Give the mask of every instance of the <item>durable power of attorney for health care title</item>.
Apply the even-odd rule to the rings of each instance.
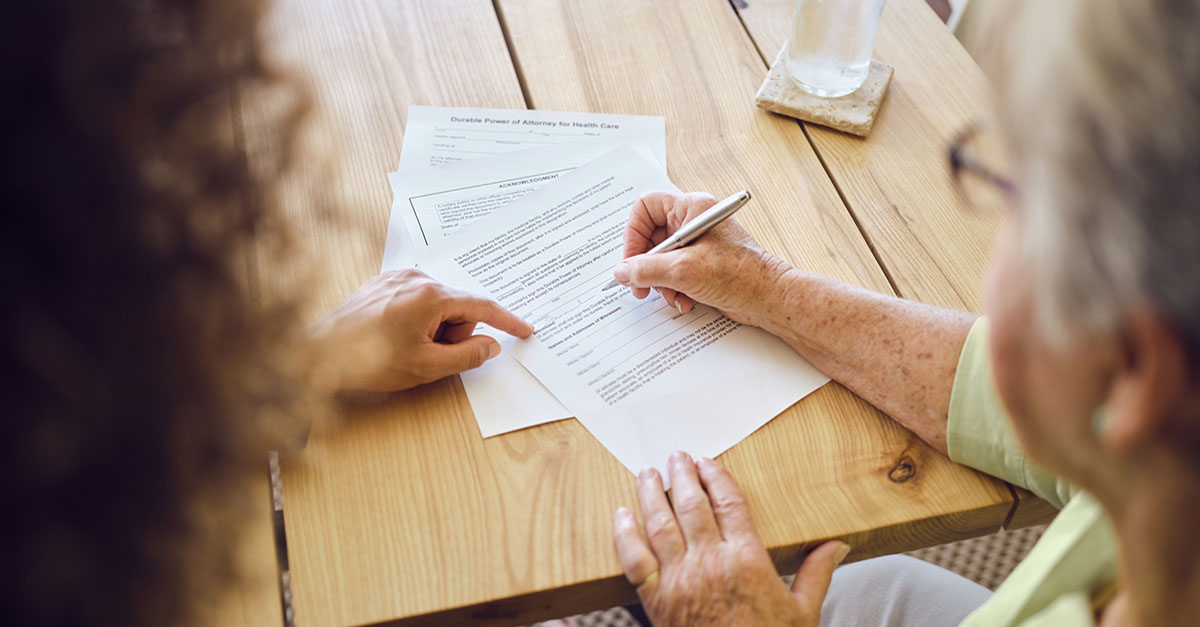
[[[730,320],[711,308],[699,305],[685,315],[656,297],[638,301],[627,288],[603,290],[622,255],[624,230],[634,200],[645,191],[677,190],[666,175],[665,124],[661,117],[528,111],[411,107],[399,167],[389,177],[394,195],[382,270],[418,266],[445,284],[487,295],[530,322],[536,329],[534,336],[523,341],[483,327],[505,347],[500,356],[461,376],[483,437],[574,416],[628,468],[661,467],[672,450],[682,449],[701,456],[716,456],[829,380],[778,338]]]
[[[467,117],[449,116],[449,122],[456,124],[479,124],[488,125],[493,127],[520,126],[584,129],[595,129],[609,131],[618,131],[622,125],[608,122],[554,119],[543,120],[537,119],[513,118]]]

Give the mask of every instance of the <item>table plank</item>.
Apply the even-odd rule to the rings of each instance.
[[[754,108],[753,97],[765,73],[764,66],[732,8],[725,2],[680,0],[591,2],[546,0],[499,0],[498,5],[510,29],[511,46],[531,102],[541,108],[667,115],[669,167],[673,180],[684,189],[708,190],[720,196],[746,186],[757,194],[754,203],[739,213],[739,219],[767,247],[800,266],[886,293],[891,291],[798,124]],[[838,385],[830,385],[795,406],[721,457],[746,488],[764,538],[783,566],[818,539],[848,536],[861,547],[855,558],[997,529],[1012,500],[1004,484],[953,464]],[[897,186],[913,187],[913,181],[896,181]],[[912,469],[919,480],[902,479]]]
[[[482,442],[458,381],[454,378],[372,408],[345,412],[344,421],[315,424],[307,450],[282,456],[285,512],[296,621],[304,625],[361,624],[478,601],[494,590],[507,591],[492,580],[513,576],[509,569],[480,566],[505,562],[492,553],[498,546],[518,550],[491,521],[505,519],[494,512],[525,505],[496,496],[485,447],[494,455],[530,458],[529,468],[546,468],[538,449],[548,439],[509,439],[502,448]],[[263,242],[257,270],[265,297],[306,295],[311,317],[331,308],[378,269],[391,201],[386,175],[399,158],[407,107],[412,104],[524,108],[524,100],[495,15],[488,0],[437,2],[282,0],[274,5],[266,36],[271,58],[309,85],[318,111],[305,136],[304,154],[323,158],[325,169],[305,165],[287,180],[279,199],[292,226],[296,247],[310,253],[293,273],[273,262],[269,242]],[[274,139],[262,129],[277,102],[245,96],[242,109],[250,165],[265,168],[279,155]],[[546,502],[556,494],[548,488],[535,497]]]
[[[1049,524],[1057,515],[1059,510],[1043,499],[1024,489],[1014,488],[1018,502],[1014,504],[1013,511],[1005,525],[1005,529],[1020,529],[1033,526]]]
[[[242,531],[241,545],[235,556],[239,581],[221,597],[197,604],[198,615],[188,622],[196,626],[247,627],[283,627],[284,621],[274,533],[273,511],[265,456],[261,476],[253,478],[247,489],[247,496],[252,499],[250,514]]]
[[[526,108],[498,21],[488,0],[455,0],[432,2],[381,0],[281,0],[275,3],[266,28],[268,52],[288,76],[301,80],[312,92],[314,111],[296,153],[303,157],[283,185],[280,199],[298,249],[308,256],[299,260],[286,259],[285,268],[274,264],[267,242],[257,260],[260,282],[267,295],[304,296],[311,317],[323,315],[378,271],[393,197],[386,177],[399,160],[409,105]],[[279,150],[270,128],[256,134],[256,128],[273,113],[274,101],[246,96],[242,106],[250,162],[271,163]]]
[[[895,67],[895,75],[870,137],[863,139],[815,125],[806,125],[809,137],[901,296],[933,304],[972,311],[980,311],[980,285],[991,246],[1002,216],[968,212],[954,188],[947,158],[947,147],[955,135],[990,107],[990,91],[983,73],[923,0],[886,0],[874,55]],[[794,0],[755,0],[737,9],[765,62],[772,62],[790,34]]]
[[[970,211],[954,189],[946,155],[949,142],[968,124],[986,114],[993,102],[989,84],[979,67],[922,0],[886,0],[874,56],[895,66],[896,72],[872,134],[865,140],[815,125],[807,125],[809,136],[900,296],[950,308],[980,312],[982,282],[990,250],[1003,216]],[[759,0],[737,8],[765,63],[770,63],[789,37],[794,0]],[[1028,526],[1046,521],[1051,507],[1027,492],[1016,487],[1012,524]]]

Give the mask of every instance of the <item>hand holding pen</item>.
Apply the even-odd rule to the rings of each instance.
[[[632,288],[635,297],[644,298],[656,287],[668,303],[685,314],[698,302],[713,306],[735,320],[761,327],[768,323],[764,306],[779,277],[791,267],[766,251],[734,220],[704,221],[705,229],[690,236],[691,245],[667,244],[675,249],[650,253],[663,243],[683,240],[670,237],[681,232],[712,208],[730,202],[744,205],[749,192],[738,193],[720,204],[708,194],[687,194],[652,192],[641,196],[634,204],[625,234],[624,260],[613,270],[616,283]],[[733,211],[723,211],[725,219]]]
[[[649,255],[667,252],[686,246],[735,213],[750,200],[751,196],[748,190],[743,190],[713,205],[694,218],[690,218],[676,230],[644,254]],[[603,289],[610,289],[619,285],[619,281],[615,279]],[[626,252],[628,257],[628,234],[626,238],[627,246]]]

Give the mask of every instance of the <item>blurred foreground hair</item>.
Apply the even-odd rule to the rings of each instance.
[[[59,0],[14,6],[0,26],[0,112],[6,122],[0,190],[0,255],[3,429],[0,474],[4,569],[0,587],[7,624],[80,625],[165,625],[190,621],[193,609],[237,582],[231,557],[250,498],[266,499],[262,482],[248,494],[248,478],[265,481],[267,443],[286,427],[280,417],[301,415],[302,357],[287,349],[296,330],[294,308],[285,302],[266,306],[251,294],[254,238],[287,242],[268,190],[288,165],[289,141],[308,107],[305,93],[264,65],[256,36],[264,3],[244,0]],[[238,142],[237,98],[261,89],[288,94],[265,127],[280,143],[277,161],[248,170]]]

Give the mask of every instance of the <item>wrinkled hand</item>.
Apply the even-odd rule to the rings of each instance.
[[[670,252],[648,256],[641,255],[717,202],[707,194],[681,194],[651,191],[635,201],[624,237],[624,260],[614,269],[614,277],[621,284],[632,288],[636,298],[644,298],[656,287],[668,303],[686,314],[696,301],[712,306],[737,321],[761,327],[765,326],[768,306],[775,291],[776,283],[789,268],[786,263],[766,251],[731,217],[709,231],[691,245]]]
[[[389,391],[405,389],[478,367],[501,351],[501,347],[494,338],[474,334],[477,323],[484,323],[518,337],[527,337],[534,331],[531,326],[491,300],[444,286],[417,269],[386,272],[368,281],[325,318],[312,327],[311,334],[319,344],[327,363],[333,366],[337,380],[333,387],[348,390]]]
[[[789,592],[777,574],[754,527],[746,501],[730,474],[716,462],[704,458],[697,464],[683,452],[675,452],[669,462],[673,498],[669,504],[657,470],[647,469],[638,476],[638,495],[645,524],[645,536],[629,509],[619,508],[614,521],[615,542],[624,573],[636,590],[650,619],[656,627],[723,625],[818,625],[821,607],[835,566],[846,556],[850,547],[839,540],[822,544],[806,557]]]

